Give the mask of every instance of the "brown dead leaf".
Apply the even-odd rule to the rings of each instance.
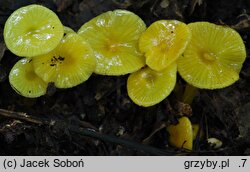
[[[182,102],[177,101],[175,105],[174,104],[174,109],[177,111],[178,115],[182,116],[184,115],[189,117],[192,116],[192,109],[190,105]]]

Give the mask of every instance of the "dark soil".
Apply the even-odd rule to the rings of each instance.
[[[133,0],[32,0],[6,0],[0,2],[0,148],[0,155],[250,155],[250,60],[248,55],[241,72],[239,81],[227,88],[213,91],[201,90],[194,100],[191,106],[192,110],[187,113],[192,121],[200,124],[204,133],[204,137],[195,139],[194,150],[191,152],[174,148],[168,145],[168,134],[164,126],[176,122],[177,117],[182,114],[187,106],[178,101],[174,92],[165,100],[158,105],[148,108],[143,108],[136,105],[129,99],[126,89],[126,81],[128,76],[112,77],[94,75],[86,82],[76,87],[65,90],[54,89],[53,84],[49,86],[47,95],[36,99],[27,99],[17,94],[11,87],[8,81],[8,72],[19,58],[5,48],[2,34],[5,21],[12,12],[20,7],[34,3],[44,5],[57,13],[63,24],[72,28],[77,31],[83,23],[103,12],[119,8],[132,11],[139,15],[148,25],[153,22],[160,19],[177,19],[187,23],[195,21],[207,21],[235,28],[241,34],[249,53],[250,37],[250,0],[141,0],[137,1]],[[205,142],[208,137],[215,137],[223,142],[223,146],[219,149],[214,149]],[[181,87],[185,86],[185,82],[178,75],[178,83]]]

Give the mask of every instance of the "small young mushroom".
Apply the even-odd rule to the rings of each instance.
[[[20,60],[13,66],[13,67],[9,75],[9,80],[10,84],[15,91],[19,94],[25,97],[32,98],[40,97],[46,93],[47,85],[43,80],[36,75],[33,68],[32,59],[28,58],[24,58]]]
[[[61,42],[55,49],[48,53],[43,55],[34,57],[33,60],[34,69],[37,75],[42,78],[45,82],[50,83],[48,82],[53,82],[57,88],[70,88],[75,86],[87,80],[93,72],[95,68],[96,64],[96,60],[94,56],[93,52],[91,48],[80,36],[75,33],[68,33],[62,40]]]
[[[107,75],[122,75],[134,72],[138,70],[145,65],[145,59],[143,55],[139,52],[138,43],[139,38],[141,34],[145,31],[146,27],[144,22],[138,16],[131,12],[124,10],[115,10],[106,12],[98,16],[86,23],[79,29],[78,34],[82,36],[92,47],[97,61],[97,65],[95,71],[96,74]]]
[[[176,61],[179,56],[183,53],[191,37],[191,32],[187,25],[179,21],[175,20],[162,20],[152,23],[142,35],[139,40],[139,48],[141,52],[145,53],[146,60],[146,64],[152,69],[158,71],[162,70],[172,63],[172,62]]]
[[[183,54],[177,61],[178,67],[178,71],[183,79],[188,83],[193,86],[198,88],[209,89],[217,89],[226,87],[236,82],[239,78],[239,73],[241,69],[243,63],[246,57],[246,52],[244,44],[242,39],[238,33],[234,30],[230,28],[225,26],[221,26],[206,22],[196,22],[188,24],[188,26],[192,32],[192,36],[191,40]]]
[[[176,125],[171,125],[167,127],[167,130],[169,134],[169,143],[173,146],[177,147],[178,148],[184,148],[190,150],[192,150],[193,144],[193,132],[192,125],[190,121],[187,117],[182,117],[178,119],[178,124]]]
[[[19,56],[26,57],[31,57],[47,53],[52,50],[58,45],[62,38],[63,34],[63,26],[59,19],[55,13],[49,9],[40,5],[30,5],[20,8],[13,12],[7,20],[5,24],[4,31],[4,38],[7,48],[13,53]]]
[[[129,97],[131,98],[134,103],[140,106],[149,107],[147,106],[152,106],[160,102],[168,96],[174,88],[176,81],[177,66],[175,62],[165,69],[161,71],[158,72],[153,70],[148,67],[141,69],[138,71],[134,73],[130,74],[130,75],[127,82],[127,89]]]

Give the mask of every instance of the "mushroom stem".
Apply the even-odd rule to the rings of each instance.
[[[182,100],[184,90],[184,86],[181,84],[177,82],[176,83],[176,84],[173,91],[175,96],[176,96],[177,101],[178,100]]]
[[[182,97],[182,100],[184,103],[191,104],[194,98],[198,92],[198,88],[195,87],[187,83]]]

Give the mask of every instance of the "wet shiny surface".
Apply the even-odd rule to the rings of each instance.
[[[78,34],[82,36],[87,42],[89,42],[94,51],[97,61],[97,65],[95,73],[105,75],[121,75],[133,72],[139,69],[145,65],[145,60],[143,56],[139,51],[138,46],[138,40],[140,35],[146,28],[144,23],[138,16],[131,12],[123,10],[117,10],[104,13],[100,15],[86,23],[79,29]]]
[[[167,127],[167,130],[170,136],[169,137],[169,143],[173,146],[178,148],[182,148],[190,150],[192,150],[193,144],[193,134],[192,125],[190,121],[187,117],[183,117],[179,119],[178,120],[179,123],[176,125],[171,125]]]
[[[145,53],[146,59],[146,64],[151,68],[157,71],[163,70],[165,68],[177,59],[183,52],[191,38],[191,34],[189,29],[186,24],[175,20],[161,20],[157,21],[150,25],[140,38],[139,43],[139,47],[142,52]]]
[[[241,69],[243,63],[246,57],[246,52],[245,47],[243,41],[240,36],[237,32],[230,28],[216,25],[211,23],[205,22],[196,22],[188,25],[192,32],[192,38],[183,55],[178,60],[178,70],[183,79],[187,81],[190,84],[199,88],[214,89],[223,88],[232,84],[239,79],[239,73]]]
[[[13,67],[9,75],[9,80],[12,87],[17,93],[25,97],[33,98],[41,96],[45,94],[46,92],[47,84],[40,78],[35,74],[32,62],[32,60],[27,58],[26,58],[19,60]]]
[[[161,72],[154,71],[148,67],[142,69],[130,75],[127,82],[127,88],[129,97],[138,105],[146,107],[154,105],[160,102],[164,99],[171,93],[174,88],[176,81],[177,64],[173,63]]]
[[[93,72],[95,68],[96,64],[96,60],[93,52],[91,48],[80,36],[75,33],[68,33],[57,47],[57,48],[47,54],[39,56],[34,57],[33,62],[35,71],[37,75],[41,77],[44,81],[49,82],[54,82],[56,87],[61,88],[69,88],[77,85],[87,80]]]
[[[42,6],[38,5],[28,5],[30,6],[23,7],[13,12],[6,22],[4,30],[4,36],[5,42],[9,50],[15,54],[19,56],[23,56],[30,57],[46,53],[50,51],[56,47],[59,43],[63,35],[63,27],[59,19],[54,12]]]

